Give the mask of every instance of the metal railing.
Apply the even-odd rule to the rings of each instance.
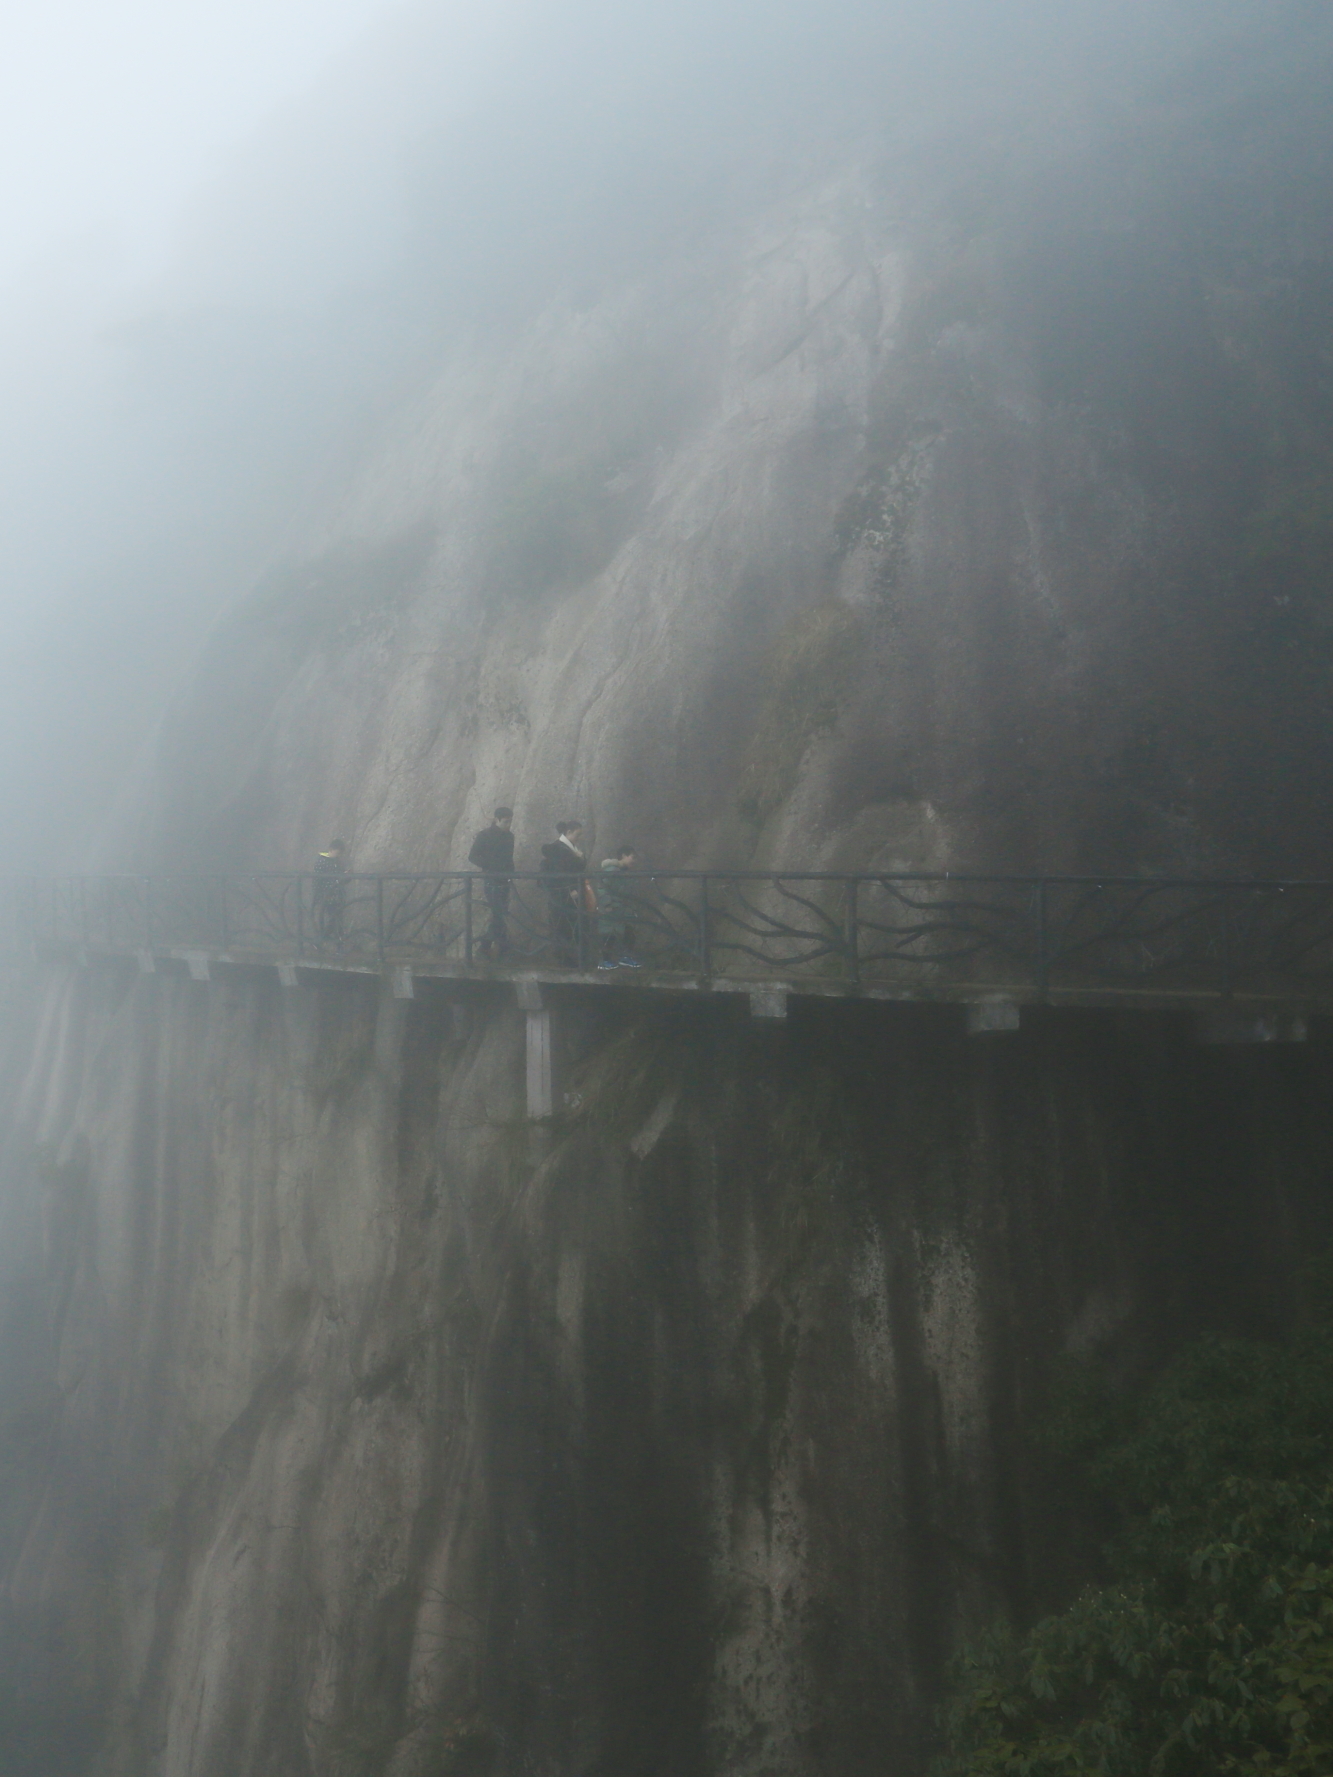
[[[1042,995],[1136,992],[1176,997],[1250,994],[1311,1002],[1333,998],[1333,883],[1173,879],[773,873],[591,873],[586,878],[530,874],[488,879],[470,872],[329,877],[303,873],[191,878],[93,877],[19,881],[6,888],[16,931],[37,949],[120,954],[200,951],[243,959],[376,965],[403,964],[505,965],[584,971],[629,957],[649,970],[703,977],[810,979],[945,998],[979,989]]]

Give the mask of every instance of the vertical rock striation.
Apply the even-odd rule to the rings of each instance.
[[[1175,1020],[1068,1015],[992,1045],[964,1038],[948,1009],[809,1008],[784,1036],[756,1032],[730,1006],[565,1012],[567,1086],[578,1107],[542,1133],[522,1118],[522,1018],[496,990],[461,1041],[444,999],[394,1000],[361,981],[285,993],[259,971],[205,984],[94,971],[54,981],[9,1152],[42,1160],[9,1212],[35,1312],[5,1338],[28,1353],[26,1513],[10,1523],[6,1629],[11,1655],[42,1635],[43,1662],[8,1664],[6,1709],[48,1745],[44,1768],[193,1777],[614,1769],[749,1773],[920,1769],[945,1653],[998,1607],[1023,1615],[1060,1596],[1090,1558],[1089,1530],[1029,1436],[1056,1353],[1100,1347],[1132,1369],[1201,1324],[1276,1328],[1299,1252],[1327,1223],[1328,1053],[1200,1050]]]

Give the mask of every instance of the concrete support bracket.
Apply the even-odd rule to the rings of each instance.
[[[760,1019],[785,1020],[788,1014],[788,990],[785,985],[764,985],[749,989],[750,1010],[752,1017]]]
[[[390,971],[390,981],[393,998],[404,1000],[410,1000],[414,998],[413,974],[410,966],[393,966]]]
[[[520,978],[515,981],[515,992],[519,1007],[526,1012],[542,1011],[544,1005],[541,981],[529,978]]]
[[[554,1110],[554,1082],[551,1010],[545,1005],[540,980],[521,978],[514,983],[517,1002],[526,1019],[526,1102],[528,1119],[535,1121],[550,1119]]]
[[[554,1103],[551,1016],[550,1009],[525,1011],[526,1029],[526,1093],[527,1115],[531,1121],[549,1119],[553,1113]]]
[[[282,987],[292,989],[297,988],[299,984],[296,965],[292,963],[278,963],[277,968],[279,981]]]
[[[206,982],[210,979],[209,959],[206,953],[194,952],[185,954],[190,980]]]
[[[1020,1008],[1016,1002],[1006,999],[994,999],[970,1004],[966,1008],[966,1030],[969,1035],[1017,1031],[1020,1026]]]

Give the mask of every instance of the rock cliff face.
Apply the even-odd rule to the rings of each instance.
[[[523,1120],[520,1017],[503,989],[475,988],[465,1032],[441,998],[401,1003],[351,978],[290,991],[241,968],[207,984],[98,968],[49,974],[9,1009],[3,1250],[3,1713],[15,1771],[123,1777],[535,1777],[582,1773],[766,1777],[923,1769],[932,1702],[949,1648],[999,1607],[1022,1616],[1064,1597],[1095,1562],[1097,1536],[1030,1438],[1055,1357],[1097,1346],[1132,1369],[1200,1326],[1278,1327],[1300,1251],[1328,1233],[1329,1050],[1204,1051],[1172,1019],[1051,1016],[1012,1038],[967,1042],[945,1009],[799,1008],[782,1036],[760,1036],[729,1006],[564,1008],[566,1109],[545,1131]],[[1043,117],[910,152],[846,148],[699,218],[461,332],[379,428],[313,535],[217,626],[102,854],[108,864],[156,870],[295,868],[338,829],[360,869],[457,867],[496,800],[516,805],[521,867],[559,815],[581,815],[599,848],[628,837],[659,867],[1328,870],[1333,290],[1327,19],[1308,17],[1297,54],[1280,32],[1100,123]]]
[[[584,276],[459,333],[365,450],[315,536],[223,621],[178,700],[140,809],[107,856],[135,867],[294,867],[339,829],[362,867],[456,867],[495,801],[515,804],[522,864],[562,814],[579,814],[604,845],[633,837],[657,865],[1327,871],[1328,708],[1333,298],[1333,145],[1325,113],[1328,32],[1278,32],[1098,126],[1045,118],[894,153],[864,148],[799,176],[787,170],[724,211],[666,218],[654,253],[590,255]]]
[[[1096,1544],[1028,1434],[1056,1353],[1102,1347],[1132,1367],[1197,1325],[1280,1326],[1296,1257],[1328,1224],[1329,1050],[1200,1050],[1177,1022],[1068,1015],[993,1044],[965,1038],[947,1009],[815,1008],[773,1037],[728,1008],[565,1010],[571,1111],[545,1132],[523,1121],[521,1017],[501,989],[479,990],[464,1037],[442,998],[397,1003],[363,980],[286,993],[260,971],[205,985],[99,971],[50,982],[32,1068],[11,1120],[11,1163],[38,1156],[8,1215],[10,1264],[44,1255],[43,1310],[7,1327],[13,1449],[31,1466],[12,1470],[5,1703],[29,1770],[205,1777],[555,1771],[722,1772],[919,1771],[942,1659],[996,1607],[1023,1615],[1063,1594]]]

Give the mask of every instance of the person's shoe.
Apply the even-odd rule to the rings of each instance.
[[[613,961],[602,961],[597,966],[597,972],[611,972],[621,965]]]
[[[627,968],[638,969],[644,966],[639,959],[629,956],[625,956],[620,959],[617,966]]]

